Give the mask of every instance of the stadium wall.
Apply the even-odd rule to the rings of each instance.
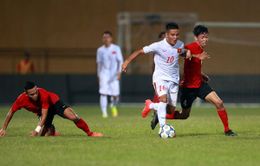
[[[199,17],[199,21],[225,21],[248,22],[260,22],[260,8],[260,1],[256,0],[238,0],[234,1],[230,0],[209,0],[205,1],[191,0],[182,1],[172,0],[164,0],[160,1],[156,0],[94,0],[39,0],[35,1],[29,0],[1,0],[0,5],[0,18],[1,22],[0,31],[1,35],[0,42],[0,48],[4,47],[18,48],[22,47],[33,48],[37,47],[44,48],[97,48],[100,44],[100,35],[104,30],[108,29],[116,34],[117,26],[116,17],[118,12],[126,11],[133,12],[181,12],[196,13]]]
[[[47,88],[45,89],[55,92],[60,95],[61,99],[70,104],[81,103],[99,103],[98,84],[96,75],[85,75],[81,74],[73,75],[60,75],[32,75],[28,76],[12,75],[0,75],[0,104],[8,104],[13,102],[19,93],[23,92],[23,86],[26,80],[36,81],[39,87]],[[260,99],[260,75],[240,75],[232,76],[210,75],[211,80],[210,85],[215,89],[225,102],[230,103],[259,103]],[[143,102],[145,99],[153,97],[153,88],[151,84],[152,80],[150,75],[131,75],[122,77],[121,86],[122,95],[121,96],[121,102]]]
[[[0,5],[0,18],[1,22],[0,29],[0,49],[13,48],[19,48],[23,50],[29,50],[37,48],[47,49],[58,48],[64,49],[73,48],[96,50],[101,44],[100,38],[103,31],[109,29],[116,35],[117,27],[116,17],[118,12],[128,11],[131,12],[183,12],[194,13],[198,15],[199,21],[224,21],[247,22],[260,22],[260,5],[260,1],[256,0],[247,1],[245,0],[238,0],[234,1],[228,0],[209,0],[205,1],[191,0],[184,1],[170,0],[164,0],[160,1],[156,0],[98,0],[94,1],[90,0],[39,0],[35,1],[29,0],[1,0]],[[243,74],[260,74],[259,61],[260,63],[260,46],[252,46],[245,44],[241,45],[210,42],[208,50],[213,59],[204,65],[207,73],[212,74],[236,75]],[[72,60],[64,60],[64,57],[60,56],[51,55],[48,60],[50,67],[47,73],[57,74],[62,73],[94,74],[93,65],[88,65],[94,62],[95,54],[89,54],[85,56],[93,59],[76,60],[75,56],[70,72],[66,67],[71,64]],[[13,73],[15,63],[18,56],[22,57],[22,52],[10,52],[5,55],[0,55],[0,73]],[[237,36],[243,40],[245,36],[252,38],[259,43],[259,29],[254,34],[255,29],[245,30],[242,35],[240,31],[227,31],[210,29],[211,34],[221,38],[225,34],[229,39],[230,35]],[[36,61],[38,69],[37,73],[46,73],[45,62],[41,55],[32,53],[32,57]],[[82,62],[86,62],[86,65],[81,65]],[[146,59],[139,61],[146,62]],[[247,43],[246,39],[243,43]],[[87,68],[84,66],[92,66]],[[145,44],[152,42],[148,41]]]

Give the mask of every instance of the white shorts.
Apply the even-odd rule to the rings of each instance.
[[[167,95],[167,103],[175,107],[176,107],[178,94],[179,86],[178,84],[172,81],[161,80],[157,80],[153,82],[153,85],[156,93],[159,97],[165,95]]]
[[[99,93],[104,95],[115,96],[119,96],[120,94],[120,84],[119,80],[115,79],[117,80],[111,80],[113,81],[106,79],[108,78],[100,78],[99,85]]]

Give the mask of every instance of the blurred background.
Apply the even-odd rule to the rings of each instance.
[[[181,39],[187,43],[193,41],[192,30],[195,24],[203,24],[209,27],[210,35],[210,41],[206,51],[211,55],[211,59],[207,60],[203,63],[203,71],[210,76],[212,86],[227,103],[259,103],[260,97],[260,0],[238,0],[234,1],[228,0],[185,0],[181,1],[171,0],[71,0],[0,0],[0,103],[5,104],[13,102],[19,93],[23,91],[23,85],[26,80],[33,80],[40,86],[60,94],[63,100],[71,104],[82,103],[99,103],[98,85],[96,73],[96,49],[102,45],[101,38],[104,30],[111,30],[114,36],[114,42],[120,45],[123,51],[124,57],[128,56],[132,51],[157,40],[159,33],[164,30],[165,23],[173,21],[179,23],[181,30]],[[145,56],[138,59],[130,66],[129,73],[123,75],[121,83],[121,102],[142,102],[153,95],[151,79],[153,60],[152,56]],[[30,73],[21,72],[21,61],[25,59],[31,60]]]

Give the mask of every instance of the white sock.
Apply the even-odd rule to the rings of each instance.
[[[115,101],[113,96],[110,96],[110,105],[111,109],[115,104]]]
[[[107,116],[107,103],[108,105],[107,96],[105,95],[100,95],[100,104],[101,110],[103,114],[103,116]]]
[[[119,97],[117,96],[111,96],[110,98],[111,104],[110,102],[110,107],[117,106],[119,99]]]
[[[158,118],[160,126],[162,126],[166,124],[166,109],[167,103],[159,102],[158,105],[158,111],[157,109]]]

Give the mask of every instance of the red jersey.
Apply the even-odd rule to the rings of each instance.
[[[31,100],[25,92],[19,95],[15,102],[13,104],[11,109],[14,113],[22,108],[24,108],[29,111],[38,114],[40,114],[42,109],[47,109],[51,106],[55,104],[59,99],[59,96],[56,94],[48,91],[42,88],[38,88],[38,101],[35,101]]]
[[[202,61],[198,58],[194,57],[190,60],[191,59],[185,59],[184,66],[184,74],[182,83],[182,87],[187,88],[198,88],[200,87],[202,82],[201,67]],[[185,48],[190,50],[191,52],[191,54],[200,54],[204,51],[196,41],[185,46]]]

